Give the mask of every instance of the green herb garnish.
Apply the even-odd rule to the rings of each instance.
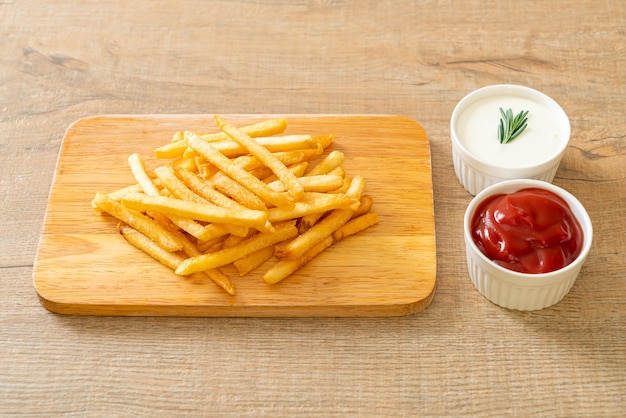
[[[524,131],[527,126],[527,116],[529,111],[522,111],[515,116],[510,108],[506,112],[501,108],[499,108],[501,115],[498,134],[499,134],[499,140],[502,145],[510,142],[520,135]]]

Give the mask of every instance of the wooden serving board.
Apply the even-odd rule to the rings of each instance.
[[[90,203],[96,191],[108,192],[135,183],[126,159],[134,151],[143,155],[148,170],[164,162],[154,159],[153,149],[170,141],[174,132],[181,130],[207,132],[216,131],[212,115],[97,116],[81,119],[70,126],[64,138],[49,198],[48,206],[34,270],[34,285],[43,306],[56,313],[90,315],[183,316],[396,316],[420,312],[429,305],[435,289],[436,261],[433,201],[429,142],[421,125],[412,119],[396,116],[254,115],[222,115],[235,125],[283,116],[289,123],[286,133],[335,134],[335,142],[330,148],[344,152],[346,175],[362,175],[366,181],[366,192],[375,199],[373,210],[379,214],[379,224],[334,245],[293,275],[276,285],[266,284],[261,277],[269,264],[242,278],[233,269],[225,268],[236,288],[236,295],[229,296],[209,280],[198,280],[179,276],[127,243],[118,233],[115,219],[92,210]]]

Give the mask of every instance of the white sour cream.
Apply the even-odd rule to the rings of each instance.
[[[489,165],[513,169],[538,165],[543,163],[562,152],[569,139],[569,127],[564,127],[562,122],[561,109],[555,104],[550,102],[524,95],[515,96],[510,94],[504,95],[490,95],[478,98],[470,103],[457,115],[456,128],[458,139],[465,149],[477,159]],[[515,116],[522,111],[528,110],[528,126],[517,138],[506,144],[500,144],[498,136],[498,128],[501,116],[499,108],[506,110],[511,108]]]

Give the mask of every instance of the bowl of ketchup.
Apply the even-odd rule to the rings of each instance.
[[[506,308],[526,311],[543,309],[559,302],[567,295],[577,278],[591,248],[593,233],[591,221],[583,205],[570,192],[543,180],[519,179],[500,182],[488,187],[476,195],[466,209],[464,220],[464,235],[469,276],[476,289],[491,302]]]

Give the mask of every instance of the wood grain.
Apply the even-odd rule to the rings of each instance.
[[[134,1],[0,0],[0,371],[0,416],[296,417],[622,417],[626,408],[626,197],[626,33],[624,29],[626,1],[531,0],[521,3],[492,0],[437,1],[349,0],[138,0]],[[225,318],[72,316],[52,314],[42,307],[33,285],[34,262],[56,163],[68,125],[80,118],[107,114],[398,114],[421,122],[430,142],[437,251],[435,296],[428,308],[415,316],[359,318]],[[539,312],[521,313],[499,308],[480,296],[468,279],[462,236],[462,215],[471,198],[454,176],[449,135],[450,116],[457,101],[476,88],[499,83],[518,83],[541,90],[559,102],[570,118],[573,136],[553,182],[574,194],[588,209],[597,239],[574,287],[559,304]]]
[[[181,277],[127,244],[115,229],[116,219],[96,213],[89,204],[97,191],[106,193],[135,183],[127,163],[128,156],[135,152],[143,155],[148,167],[164,164],[153,157],[153,149],[169,142],[176,131],[212,132],[216,130],[208,115],[191,116],[97,116],[79,120],[68,129],[62,147],[51,192],[34,272],[34,284],[44,306],[57,313],[95,315],[232,316],[386,316],[411,314],[424,310],[432,300],[436,276],[436,257],[429,142],[420,124],[408,118],[393,116],[315,116],[283,115],[266,117],[285,117],[289,124],[286,133],[333,134],[336,140],[327,151],[338,150],[346,155],[344,166],[348,176],[362,175],[366,182],[366,191],[375,201],[374,209],[379,215],[379,224],[332,247],[286,280],[276,285],[268,285],[261,278],[270,261],[244,277],[239,277],[233,268],[225,269],[238,290],[235,296],[228,296],[212,282],[199,275]],[[229,115],[225,118],[235,125],[259,121],[264,117]]]

